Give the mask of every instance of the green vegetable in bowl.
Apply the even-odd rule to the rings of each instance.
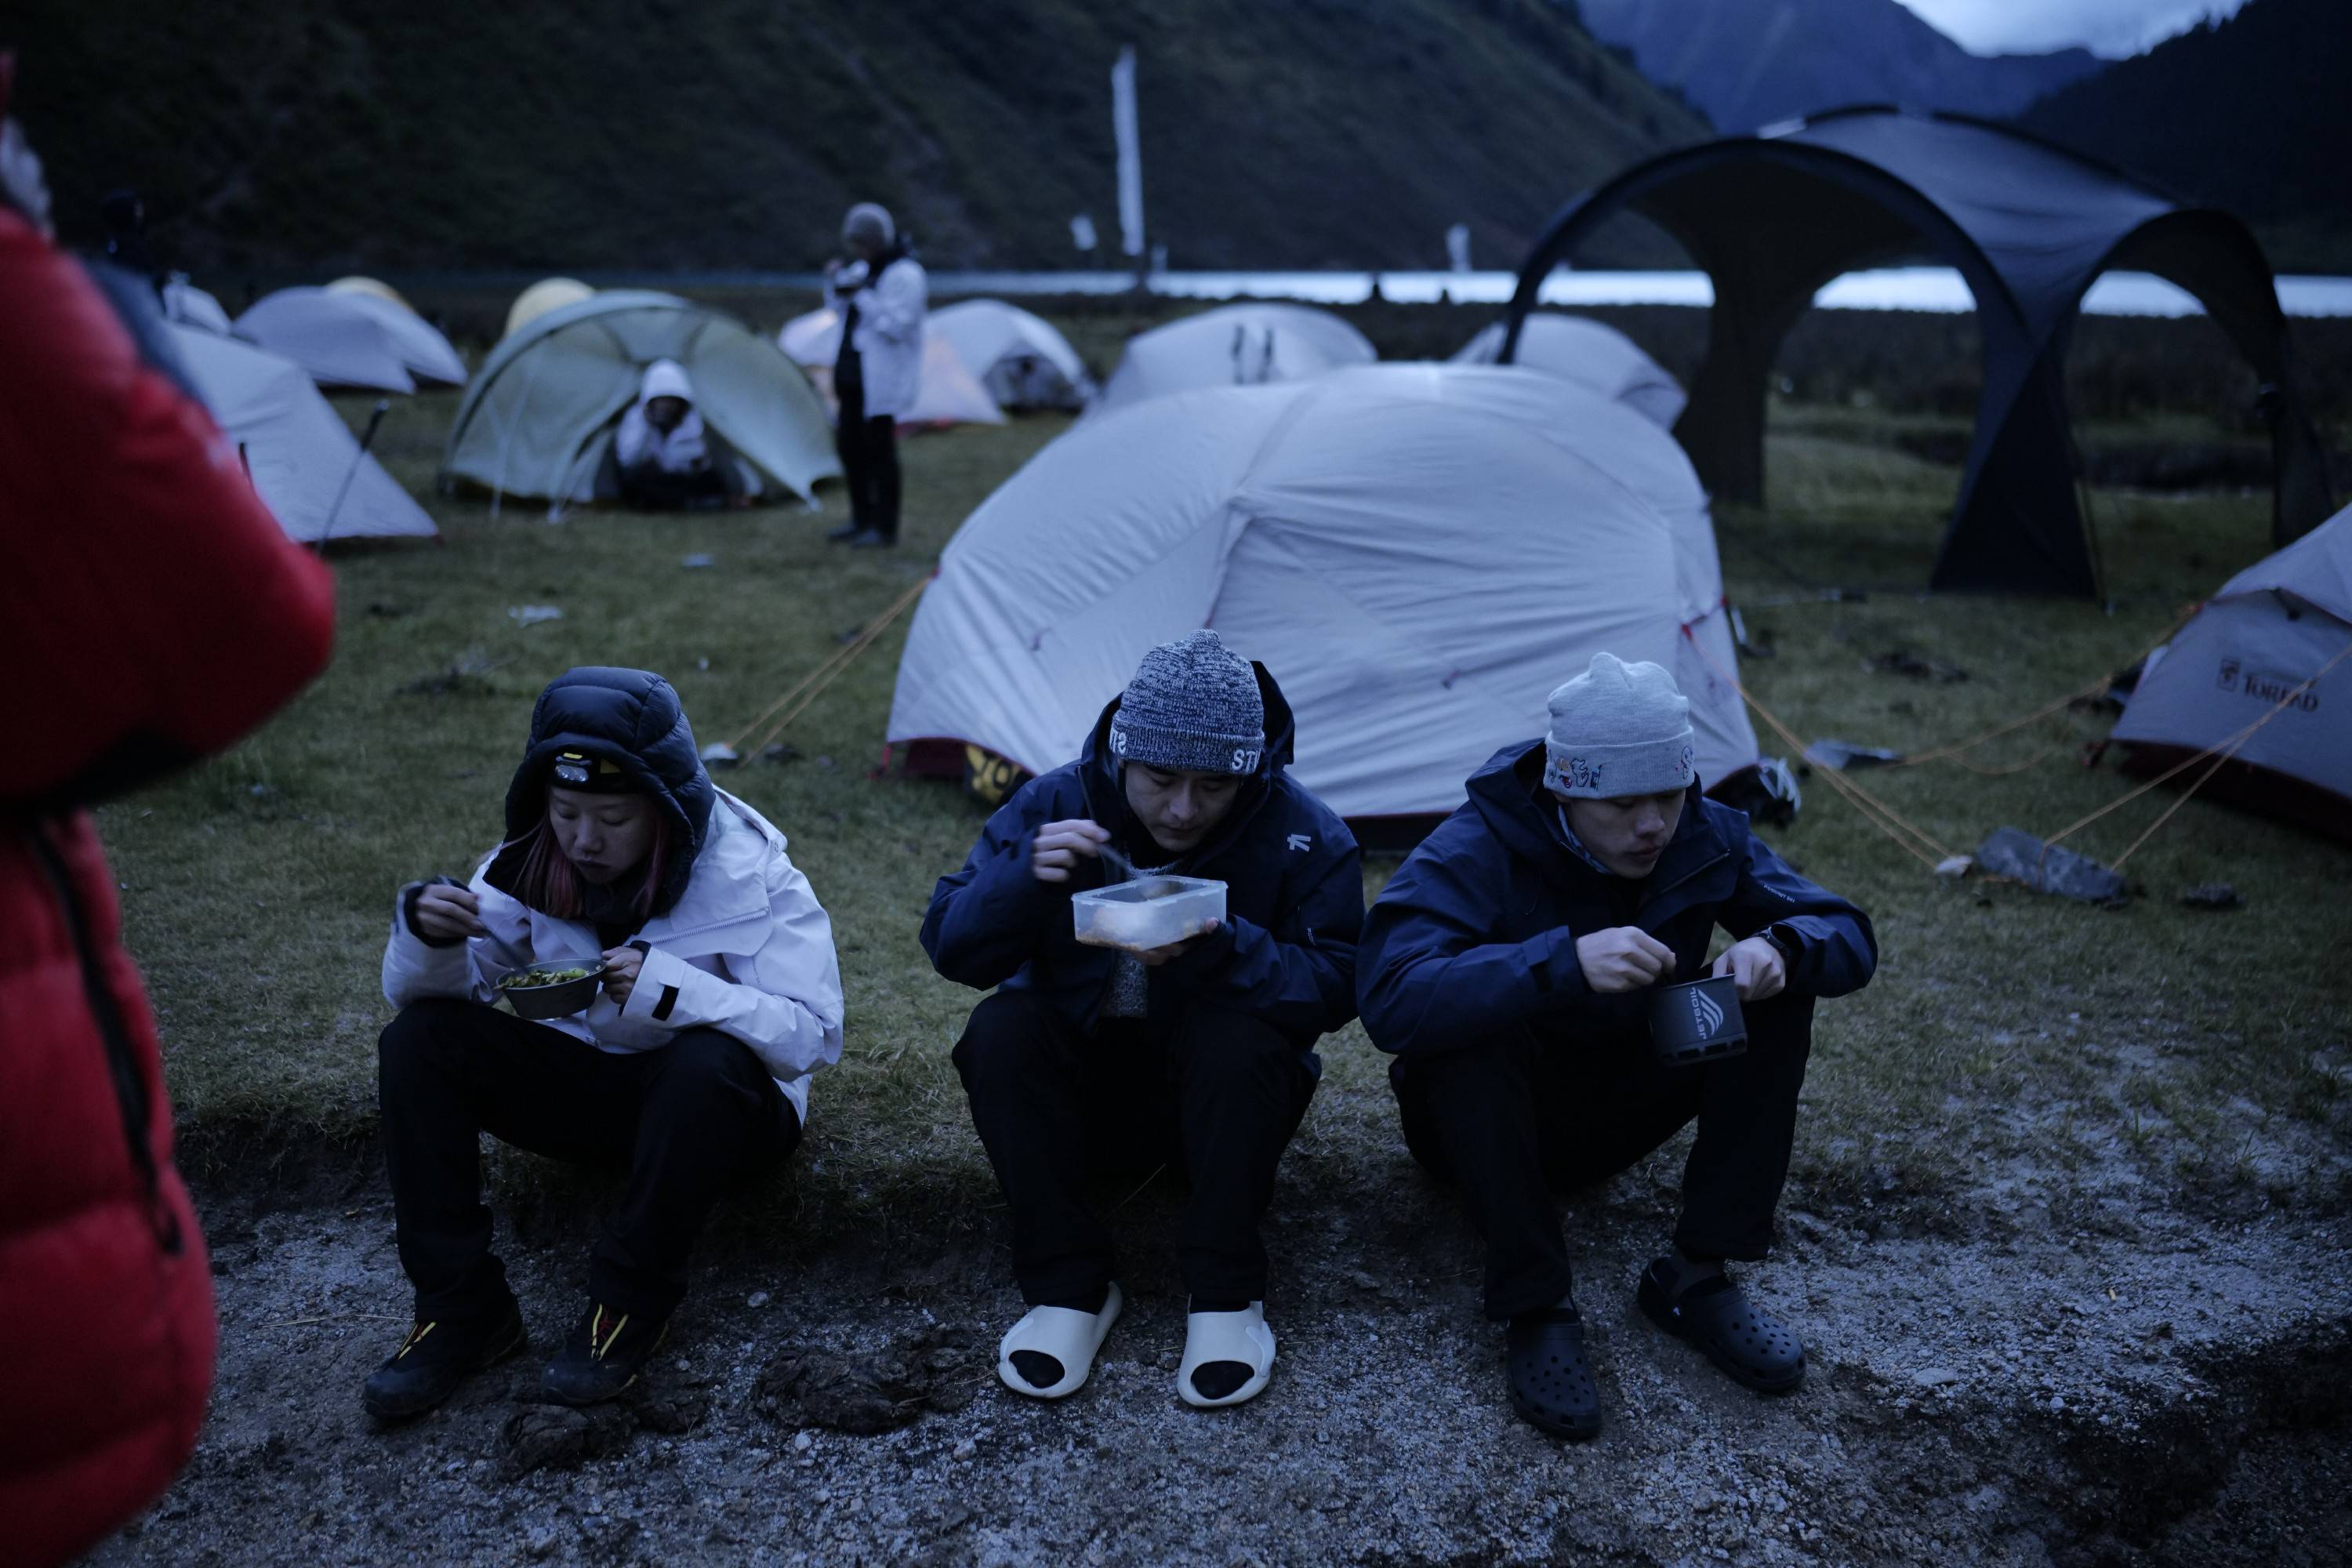
[[[574,967],[556,970],[534,969],[505,977],[499,983],[502,989],[529,989],[564,984],[586,978],[591,972],[585,968]]]

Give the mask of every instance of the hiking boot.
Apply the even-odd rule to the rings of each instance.
[[[592,1302],[555,1360],[545,1370],[541,1389],[548,1400],[569,1405],[586,1405],[614,1398],[629,1387],[666,1337],[667,1319],[656,1320]]]
[[[468,1321],[433,1320],[415,1321],[400,1349],[367,1377],[362,1392],[363,1405],[373,1415],[388,1420],[417,1415],[446,1402],[466,1378],[526,1348],[528,1336],[516,1302],[509,1294],[497,1314]]]

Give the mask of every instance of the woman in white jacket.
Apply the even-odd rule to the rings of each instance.
[[[542,1381],[546,1396],[576,1405],[619,1394],[657,1347],[684,1290],[690,1247],[725,1184],[782,1161],[801,1137],[810,1073],[839,1058],[843,1001],[829,919],[787,856],[784,837],[751,807],[711,784],[674,689],[656,674],[583,667],[558,678],[537,700],[524,758],[508,792],[506,839],[463,886],[445,878],[403,889],[383,963],[383,993],[400,1013],[381,1037],[379,1093],[402,1264],[416,1291],[415,1324],[404,1344],[366,1381],[364,1404],[380,1417],[412,1415],[443,1402],[467,1375],[524,1348],[526,1331],[490,1241],[490,1215],[480,1195],[478,1133],[562,1160],[627,1163],[629,1187],[590,1259],[588,1305]],[[496,1009],[499,977],[519,968],[589,967],[605,965],[593,1000],[571,1016],[534,1023]]]
[[[896,444],[896,424],[914,405],[921,374],[927,302],[927,277],[898,235],[889,213],[877,204],[859,203],[845,215],[842,240],[852,259],[827,263],[824,300],[841,318],[844,330],[834,369],[834,387],[839,401],[837,445],[852,509],[851,521],[828,534],[830,541],[863,547],[896,545],[898,531],[902,484]]]

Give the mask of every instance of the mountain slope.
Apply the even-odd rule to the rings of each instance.
[[[1583,21],[1595,37],[1627,48],[1652,80],[1677,89],[1727,133],[1745,132],[1775,121],[1852,102],[1885,102],[2001,118],[2100,68],[2097,58],[2081,48],[2043,55],[1973,56],[1895,0],[1579,0]]]
[[[2033,106],[2021,121],[2033,130],[2107,158],[2185,198],[2228,208],[2257,225],[2276,265],[2286,270],[2352,270],[2352,24],[2342,0],[2253,0],[2229,20],[2203,25]]]
[[[1703,137],[1706,127],[1544,0],[1173,0],[1118,5],[1075,1],[578,0],[572,4],[297,0],[258,7],[188,6],[173,0],[20,0],[0,29],[22,46],[17,106],[50,169],[67,236],[88,240],[100,193],[120,184],[149,191],[160,247],[184,264],[365,268],[807,268],[828,255],[845,204],[870,195],[898,211],[935,265],[1072,265],[1068,218],[1090,211],[1108,238],[1094,264],[1117,264],[1108,68],[1121,44],[1139,47],[1148,219],[1174,267],[1443,265],[1445,226],[1467,221],[1482,265],[1512,265],[1562,198],[1665,146]]]

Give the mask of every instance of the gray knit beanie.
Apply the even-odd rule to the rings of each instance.
[[[863,239],[886,251],[895,240],[895,224],[889,212],[877,203],[862,202],[853,205],[845,216],[842,232],[845,243]]]
[[[1243,774],[1256,773],[1265,749],[1265,707],[1253,668],[1223,647],[1215,631],[1203,629],[1149,651],[1124,693],[1110,725],[1110,747],[1120,760],[1161,768]]]
[[[1654,662],[1624,663],[1607,651],[1594,654],[1586,671],[1550,693],[1545,785],[1560,795],[1587,798],[1618,798],[1685,789],[1696,779],[1694,731],[1688,721],[1688,702],[1665,669]]]

